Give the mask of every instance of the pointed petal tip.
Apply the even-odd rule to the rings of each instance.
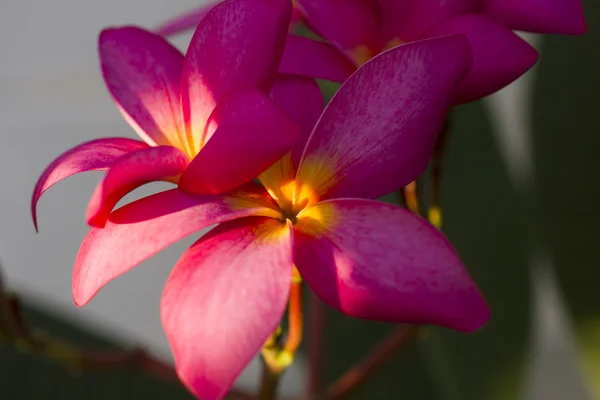
[[[34,193],[32,196],[31,205],[30,209],[32,220],[34,227],[36,233],[39,233],[38,221],[37,216],[37,200],[35,197],[35,191],[34,189]]]
[[[489,307],[483,296],[479,293],[475,293],[471,302],[471,307],[464,312],[464,317],[455,321],[447,326],[452,329],[466,333],[473,333],[482,329],[487,325],[491,317],[491,312]]]

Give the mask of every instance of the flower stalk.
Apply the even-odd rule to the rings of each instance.
[[[432,159],[431,166],[432,169],[429,205],[427,212],[427,218],[432,225],[433,225],[440,230],[443,222],[443,216],[440,201],[442,169],[446,147],[446,143],[448,138],[451,124],[451,115],[449,113],[437,138]]]
[[[312,294],[309,302],[310,326],[308,330],[308,351],[309,373],[307,387],[307,400],[317,400],[321,391],[321,383],[323,356],[323,349],[325,330],[326,309],[324,304],[316,295]]]
[[[296,352],[302,342],[303,334],[302,288],[302,278],[296,268],[294,267],[288,307],[288,330],[286,339],[284,344],[281,343],[282,331],[279,327],[263,346],[262,352],[263,360],[263,370],[258,398],[260,400],[271,400],[276,398],[277,387],[281,376],[289,366],[293,363]]]

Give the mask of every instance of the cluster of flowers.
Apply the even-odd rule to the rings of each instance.
[[[33,191],[32,214],[37,228],[36,202],[49,187],[74,174],[94,170],[108,171],[93,193],[87,211],[87,222],[92,226],[77,255],[73,276],[73,294],[76,304],[85,305],[103,285],[175,242],[211,226],[219,224],[189,248],[174,267],[163,293],[161,315],[181,379],[198,398],[221,399],[239,374],[277,328],[285,310],[295,269],[323,302],[352,317],[403,323],[436,324],[463,331],[479,330],[489,319],[488,306],[446,238],[434,226],[403,208],[374,200],[415,180],[427,166],[450,106],[483,97],[514,81],[537,61],[537,52],[511,31],[515,29],[553,33],[582,33],[585,27],[579,0],[296,0],[227,0],[168,22],[156,33],[132,26],[104,30],[98,38],[102,75],[119,110],[142,140],[103,138],[81,144],[63,154],[46,168]],[[171,181],[176,187],[113,209],[126,194],[150,181]],[[162,36],[198,26],[185,56]],[[326,108],[315,77],[344,82]],[[292,35],[289,30],[300,21],[328,41]]]

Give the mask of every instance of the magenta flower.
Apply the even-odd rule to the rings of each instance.
[[[586,30],[581,0],[341,0],[297,0],[295,8],[302,13],[306,24],[317,33],[335,45],[340,54],[334,54],[333,48],[323,43],[290,35],[280,67],[281,72],[333,80],[342,81],[356,68],[375,55],[388,48],[404,43],[452,34],[465,34],[473,47],[474,60],[473,68],[458,90],[456,102],[462,103],[472,101],[490,94],[502,88],[519,77],[535,64],[539,55],[533,48],[511,31],[515,30],[544,33],[581,34]],[[191,17],[186,25],[166,24],[163,34],[172,34],[200,21]]]
[[[123,196],[140,185],[157,180],[173,182],[187,193],[218,193],[230,190],[248,182],[287,152],[300,135],[300,128],[268,97],[282,52],[292,7],[287,0],[230,0],[216,7],[205,17],[195,33],[185,57],[162,37],[135,27],[107,29],[99,36],[99,52],[102,71],[106,84],[122,114],[144,142],[122,138],[105,138],[84,143],[64,153],[44,171],[35,188],[32,200],[33,218],[37,228],[36,203],[45,190],[62,179],[78,173],[93,170],[109,170],[97,187],[88,206],[87,219],[91,225],[102,227],[113,208]]]
[[[322,114],[323,98],[315,81],[291,76],[277,81],[270,95],[303,126],[303,138],[292,150],[258,177],[265,188],[253,183],[223,195],[191,195],[175,188],[131,203],[112,213],[104,228],[92,227],[77,255],[73,277],[73,293],[76,304],[85,305],[102,286],[178,240],[215,224],[221,224],[194,244],[177,263],[164,289],[161,311],[164,328],[173,351],[179,377],[196,396],[208,400],[222,398],[240,372],[255,355],[278,326],[288,300],[294,265],[314,292],[333,308],[354,317],[395,322],[437,324],[464,331],[473,331],[485,324],[489,317],[487,305],[445,236],[423,219],[402,208],[373,200],[406,184],[422,173],[428,164],[439,131],[458,85],[471,68],[471,49],[464,36],[457,35],[422,41],[394,48],[369,61],[344,83]]]

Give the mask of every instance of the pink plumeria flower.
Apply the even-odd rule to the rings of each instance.
[[[175,266],[164,290],[161,307],[163,325],[174,354],[178,376],[197,397],[207,400],[222,398],[239,374],[276,329],[285,310],[295,265],[311,289],[333,308],[353,317],[402,323],[438,324],[466,332],[481,328],[490,317],[487,305],[445,236],[425,220],[400,207],[372,200],[399,188],[418,177],[427,167],[437,136],[458,85],[471,68],[471,52],[467,39],[458,35],[401,45],[370,60],[345,82],[322,113],[323,99],[316,82],[305,78],[289,76],[277,81],[270,95],[298,121],[303,121],[303,137],[290,152],[259,176],[264,188],[255,183],[223,195],[191,195],[175,188],[131,203],[111,213],[105,228],[92,228],[78,252],[73,277],[73,293],[76,304],[85,305],[104,285],[175,242],[216,223],[220,224],[189,248]]]
[[[408,42],[453,34],[465,34],[473,47],[474,64],[470,73],[460,86],[455,101],[459,103],[473,101],[497,91],[518,78],[536,63],[538,56],[536,50],[516,35],[513,30],[541,33],[582,34],[586,29],[581,0],[343,0],[296,0],[296,7],[302,14],[306,24],[313,30],[333,44],[347,62],[344,62],[322,43],[290,35],[279,71],[326,79],[342,81],[356,68],[375,55],[388,48]],[[188,24],[200,22],[189,18]],[[177,29],[172,29],[164,33],[173,34]],[[347,61],[353,64],[349,69]]]
[[[288,151],[300,134],[300,127],[292,120],[268,97],[283,49],[292,6],[285,0],[229,0],[212,9],[198,27],[185,56],[160,36],[136,27],[128,27],[104,30],[99,36],[99,53],[104,80],[120,111],[143,141],[120,138],[104,138],[82,144],[64,153],[44,171],[35,188],[32,201],[32,213],[36,225],[36,204],[43,192],[62,179],[78,173],[93,170],[109,170],[96,189],[88,206],[87,219],[91,225],[102,227],[113,208],[123,196],[137,187],[151,181],[161,180],[176,183],[181,190],[190,193],[218,193],[228,191],[248,182]]]

